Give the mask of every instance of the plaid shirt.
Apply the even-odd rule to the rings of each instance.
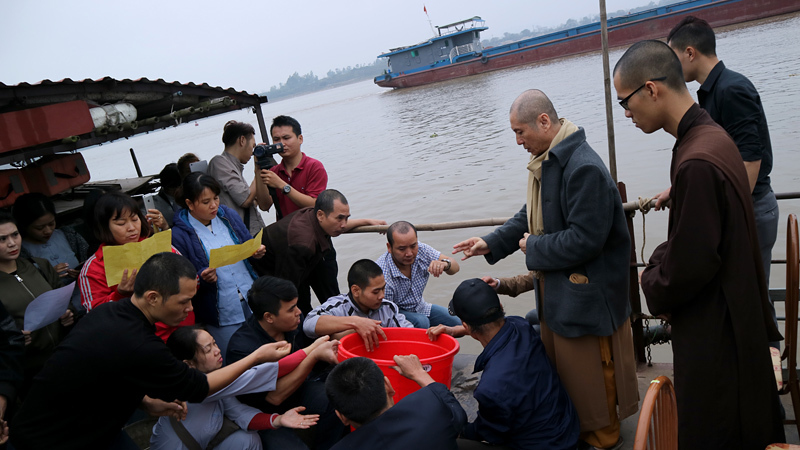
[[[381,268],[384,274],[386,283],[385,299],[393,302],[401,309],[430,316],[431,304],[424,301],[422,294],[429,277],[428,268],[431,262],[440,258],[441,253],[426,244],[419,242],[417,256],[412,265],[411,279],[405,276],[396,265],[391,255],[388,251],[379,257],[376,262]]]

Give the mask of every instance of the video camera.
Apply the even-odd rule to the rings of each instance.
[[[272,145],[262,144],[256,145],[253,151],[253,155],[256,159],[256,164],[263,170],[267,170],[278,164],[271,155],[275,154],[282,153],[284,149],[282,142]]]

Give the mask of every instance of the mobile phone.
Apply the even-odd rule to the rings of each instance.
[[[145,206],[145,210],[154,209],[156,209],[154,198],[156,194],[146,194],[144,195],[143,196],[143,201]]]
[[[191,163],[190,164],[190,170],[192,173],[197,172],[207,173],[208,164],[206,160],[201,160],[203,161],[199,161]]]

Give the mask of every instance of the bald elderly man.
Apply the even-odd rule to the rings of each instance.
[[[620,195],[604,163],[587,143],[584,130],[566,119],[559,118],[552,103],[542,91],[528,90],[515,99],[510,111],[510,123],[518,141],[530,154],[527,202],[517,214],[494,232],[482,238],[471,238],[454,246],[455,252],[463,251],[466,258],[484,254],[490,265],[520,249],[524,252],[527,269],[534,272],[534,286],[545,348],[578,412],[581,428],[581,449],[622,447],[619,419],[630,416],[638,410],[638,393],[629,317],[631,310],[628,296],[630,241]]]

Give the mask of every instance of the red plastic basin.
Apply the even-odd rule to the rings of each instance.
[[[394,401],[397,402],[407,395],[419,389],[419,385],[399,374],[392,366],[396,365],[393,359],[394,355],[406,355],[413,354],[418,356],[423,366],[435,381],[445,384],[449,389],[451,384],[453,360],[460,347],[456,339],[448,335],[440,335],[436,342],[430,342],[425,329],[411,328],[382,328],[387,337],[386,341],[381,341],[379,347],[371,352],[367,352],[363,341],[359,335],[355,333],[350,334],[341,339],[338,354],[339,361],[354,357],[366,357],[373,360],[389,379],[395,391]]]

